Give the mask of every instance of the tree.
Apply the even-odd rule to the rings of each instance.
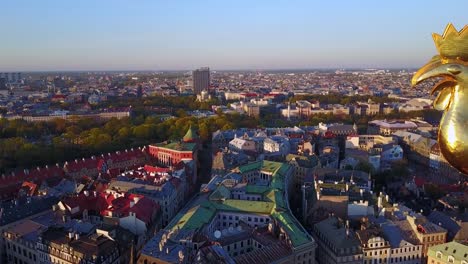
[[[361,161],[355,166],[355,170],[363,171],[369,173],[373,173],[375,169],[369,162],[364,161]]]

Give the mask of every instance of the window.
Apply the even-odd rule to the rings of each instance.
[[[436,251],[436,257],[438,258],[442,258],[442,254],[439,250],[437,253]]]
[[[448,262],[450,263],[454,263],[454,257],[452,256],[448,256]]]

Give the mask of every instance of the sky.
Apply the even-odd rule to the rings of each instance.
[[[0,3],[0,24],[2,28],[0,39],[0,71],[149,70],[187,70],[205,66],[218,70],[241,69],[305,69],[328,68],[418,68],[437,53],[431,36],[432,32],[442,33],[447,23],[452,22],[459,31],[468,21],[468,0],[393,0],[389,1],[347,0],[298,1],[292,0],[160,0],[13,0]]]

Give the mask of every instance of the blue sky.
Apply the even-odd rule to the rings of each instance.
[[[468,21],[468,1],[464,0],[362,1],[342,0],[305,1],[259,0],[185,0],[76,0],[14,0],[1,2],[0,8],[0,25],[3,25],[0,40],[0,71],[83,70],[136,70],[191,69],[207,65],[214,69],[255,69],[376,67],[380,68],[419,67],[436,54],[431,35],[432,31],[442,33],[447,23],[451,22],[460,30]]]

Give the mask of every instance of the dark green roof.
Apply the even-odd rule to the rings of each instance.
[[[209,199],[200,202],[185,213],[179,213],[165,229],[172,230],[176,228],[187,229],[198,229],[209,223],[216,213],[216,211],[224,211],[250,213],[268,215],[277,220],[288,236],[294,247],[300,246],[313,241],[310,237],[291,213],[284,195],[285,183],[285,176],[291,166],[285,163],[268,161],[260,161],[241,166],[237,169],[242,173],[248,172],[254,170],[260,170],[271,174],[272,180],[270,186],[260,186],[247,184],[246,189],[247,193],[261,194],[263,198],[262,201],[240,200],[230,199],[230,190],[221,184],[209,195]]]
[[[436,245],[429,248],[428,251],[428,256],[436,259],[440,259],[441,263],[449,263],[448,258],[451,255],[454,259],[454,264],[461,264],[462,259],[463,260],[468,263],[468,246],[453,241],[448,243]],[[442,254],[441,258],[437,258],[437,252],[443,253]]]
[[[221,185],[218,186],[216,190],[212,192],[209,198],[211,200],[223,200],[230,199],[231,194],[230,190],[225,187],[225,186],[221,184]]]
[[[196,143],[177,142],[172,142],[164,143],[165,142],[161,143],[155,144],[156,146],[173,150],[180,151],[194,151],[196,147]]]

